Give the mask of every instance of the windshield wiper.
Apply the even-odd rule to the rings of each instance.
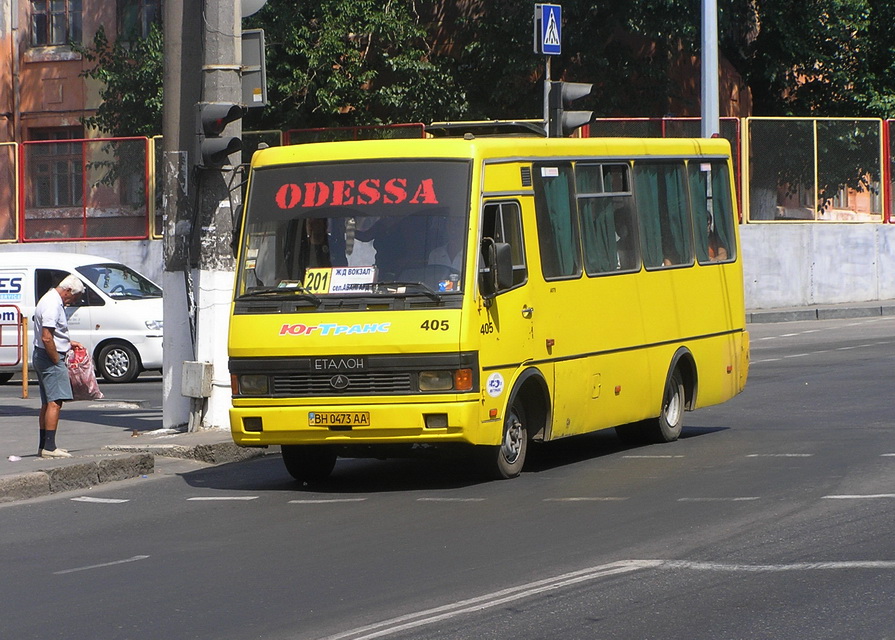
[[[434,291],[429,286],[422,282],[416,281],[381,281],[374,284],[373,287],[374,292],[379,293],[381,288],[386,287],[413,287],[418,288],[421,293],[436,302],[441,302],[442,296]],[[387,293],[398,293],[390,291]]]
[[[303,300],[310,301],[318,308],[322,303],[319,297],[314,294],[309,290],[301,286],[290,286],[288,287],[260,287],[251,289],[245,293],[237,297],[237,301],[258,296],[273,295],[291,295]]]

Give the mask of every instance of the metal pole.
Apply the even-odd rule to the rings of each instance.
[[[720,133],[719,98],[718,24],[717,19],[717,0],[702,0],[702,80],[701,103],[702,112],[701,131],[701,136],[707,138]]]

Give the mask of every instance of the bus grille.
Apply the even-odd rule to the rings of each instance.
[[[338,376],[347,380],[347,386],[342,389],[335,388],[332,383],[335,374],[322,375],[297,373],[287,374],[276,374],[272,376],[274,395],[284,395],[299,397],[342,395],[371,395],[411,393],[415,391],[411,382],[411,374],[407,372],[385,372],[379,373],[366,372],[362,373],[342,373]]]

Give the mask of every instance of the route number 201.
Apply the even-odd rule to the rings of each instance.
[[[420,328],[424,330],[437,331],[435,330],[445,331],[449,330],[449,322],[446,320],[426,320],[421,324]]]

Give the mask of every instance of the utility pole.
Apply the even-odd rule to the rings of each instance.
[[[241,1],[212,2],[207,0],[165,0],[164,152],[163,159],[164,183],[163,207],[165,219],[163,288],[164,297],[163,424],[167,429],[193,423],[194,402],[182,395],[184,360],[210,364],[212,371],[212,390],[203,413],[202,427],[226,428],[230,401],[226,339],[233,280],[233,259],[231,254],[232,214],[242,202],[235,168],[241,160],[237,152],[224,167],[204,167],[199,147],[199,104],[211,102],[241,103]],[[238,121],[228,124],[228,135],[241,135],[241,125]]]
[[[701,124],[701,136],[707,138],[720,132],[719,102],[720,98],[719,81],[718,37],[717,0],[702,0],[702,54],[701,111],[702,115]]]
[[[196,292],[196,361],[212,363],[212,387],[202,426],[213,428],[229,427],[229,410],[231,403],[227,345],[227,336],[232,295],[234,264],[231,247],[234,214],[241,206],[241,175],[237,170],[242,158],[238,151],[230,156],[229,163],[219,168],[198,167],[198,211],[193,248],[198,272]],[[203,38],[205,57],[202,67],[202,102],[239,104],[242,99],[241,72],[241,0],[232,0],[221,2],[205,2]],[[224,133],[229,136],[241,137],[241,119],[228,123]],[[202,162],[197,157],[193,163]]]
[[[163,200],[164,231],[163,246],[164,265],[162,284],[164,290],[163,309],[165,321],[163,344],[163,427],[174,428],[186,424],[189,416],[189,400],[181,395],[182,361],[195,359],[190,317],[192,293],[190,265],[190,237],[192,232],[196,190],[191,184],[191,161],[189,157],[194,141],[194,106],[200,99],[201,52],[195,44],[200,41],[202,30],[202,0],[167,0],[164,4],[164,32],[163,179]]]

